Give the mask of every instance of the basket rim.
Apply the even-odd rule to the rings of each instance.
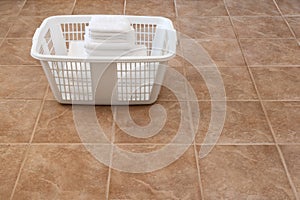
[[[45,18],[40,26],[36,30],[32,39],[31,56],[36,59],[42,61],[50,61],[81,62],[154,62],[165,61],[169,60],[175,56],[176,52],[168,52],[167,54],[159,56],[141,56],[137,57],[127,56],[118,57],[114,56],[93,56],[79,57],[81,58],[71,56],[59,55],[46,55],[38,53],[37,48],[38,41],[37,41],[40,36],[41,31],[47,24],[53,20],[71,18],[85,17],[100,16],[124,16],[127,18],[153,19],[164,20],[169,26],[168,30],[174,31],[175,45],[177,42],[177,38],[176,31],[171,20],[165,17],[157,16],[148,16],[126,15],[105,15],[93,14],[91,15],[60,15],[52,16]]]

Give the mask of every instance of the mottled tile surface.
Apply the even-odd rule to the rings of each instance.
[[[227,102],[226,109],[226,117],[224,122],[224,126],[219,137],[217,142],[220,144],[245,143],[251,144],[260,143],[274,143],[273,138],[266,119],[261,106],[260,102],[254,101],[247,102],[243,101],[231,101]],[[212,110],[210,102],[199,102],[200,114],[200,121],[198,129],[198,133],[196,137],[196,143],[201,144],[204,142],[204,138],[209,136],[207,135],[212,133],[208,133],[209,122],[211,124]],[[217,108],[216,113],[217,114],[222,112],[223,108]],[[207,143],[211,143],[210,141]]]
[[[138,0],[126,0],[126,12],[125,10],[126,15],[130,15],[155,16],[163,16],[168,17],[170,18],[175,17],[175,8],[173,0],[167,0],[161,1],[159,0],[145,1],[142,3]]]
[[[119,15],[123,14],[124,4],[124,0],[101,0],[96,2],[93,0],[78,0],[80,1],[76,1],[76,3],[73,14],[119,14]]]
[[[0,108],[1,112],[0,123],[0,143],[24,143],[29,142],[34,126],[40,107],[41,101],[11,100],[0,100]]]
[[[8,145],[0,145],[0,175],[1,173],[0,180],[0,195],[1,199],[9,199],[13,189],[21,164],[21,163],[24,158],[26,147],[22,145],[14,145],[16,146]]]
[[[197,39],[204,39],[221,38],[225,39],[226,38],[235,38],[235,37],[230,21],[228,17],[205,17],[194,16],[190,17],[183,17],[179,18],[179,24],[181,32],[189,37]]]
[[[207,68],[201,69],[201,73],[198,72],[195,67],[186,67],[186,76],[193,90],[197,96],[198,100],[224,100],[224,96],[213,94],[214,91],[219,90],[223,87],[225,88],[225,95],[228,100],[243,100],[258,99],[255,91],[254,86],[250,78],[250,76],[246,68],[237,68],[239,67],[229,68],[221,67],[217,69]],[[224,86],[216,80],[222,78]],[[210,87],[211,91],[208,91]]]
[[[2,15],[0,11],[0,36],[1,38],[5,37],[11,26],[12,25],[15,18],[16,17],[13,17],[9,15]]]
[[[8,34],[7,37],[10,38],[32,38],[34,33],[36,30],[41,24],[45,17],[29,16],[19,16],[14,22],[10,29]]]
[[[32,41],[31,39],[5,39],[0,47],[0,65],[39,65],[40,62],[30,56],[30,52]]]
[[[156,103],[153,105],[138,106],[134,106],[130,107],[129,111],[131,116],[131,120],[126,114],[126,107],[116,107],[116,115],[118,122],[116,122],[115,131],[115,143],[151,143],[166,144],[172,142],[176,144],[191,144],[192,136],[187,109],[188,109],[186,102],[178,102],[174,101],[166,102],[161,101]],[[175,136],[179,135],[178,129],[181,125],[184,130],[175,141]],[[135,137],[127,133],[133,133],[138,135]],[[151,133],[153,135],[147,135]],[[162,108],[157,108],[162,106]]]
[[[295,186],[299,196],[300,194],[300,146],[298,145],[294,145],[290,146],[281,146],[281,149],[283,154],[285,158],[285,161],[287,165],[288,170],[291,175],[295,185]]]
[[[71,14],[71,10],[74,4],[74,0],[63,0],[65,1],[57,0],[53,0],[49,1],[45,0],[28,0],[24,6],[20,14],[22,15],[29,16],[45,16],[62,15]]]
[[[276,0],[277,3],[280,9],[283,13],[285,15],[299,15],[300,13],[300,2],[297,0]]]
[[[199,161],[201,177],[203,188],[203,195],[205,199],[294,199],[293,193],[291,189],[283,167],[281,163],[275,146],[216,146],[207,156]]]
[[[252,67],[251,70],[253,74],[258,90],[263,100],[300,100],[300,86],[299,88],[300,80],[299,76],[300,72],[300,67]]]
[[[208,39],[204,40],[197,40],[197,43],[203,47],[207,52],[213,61],[220,67],[246,67],[240,48],[237,42],[237,40],[233,39],[224,40],[222,39]],[[197,53],[196,51],[195,54]]]
[[[298,102],[286,102],[282,101],[284,102],[265,102],[263,103],[265,107],[272,127],[274,131],[275,135],[276,138],[279,143],[299,143],[300,141],[300,103]]]
[[[87,123],[86,126],[84,121],[74,122],[79,118],[75,118],[74,109],[79,110],[81,106],[78,106],[72,109],[72,105],[62,105],[54,101],[46,101],[40,118],[38,124],[33,141],[33,142],[38,143],[66,143],[97,142],[101,143],[105,142],[104,138],[97,138],[96,136],[90,135],[91,130],[89,128]],[[86,113],[82,112],[83,118],[86,117],[85,120],[94,116],[98,120],[99,120],[99,124],[102,128],[108,140],[110,140],[111,136],[112,126],[112,112],[110,106],[105,107],[103,106],[95,107],[95,111],[96,116],[91,112]],[[78,128],[85,125],[87,128],[86,132],[79,135],[77,132],[83,130]],[[77,111],[75,116],[80,115]],[[85,137],[82,142],[81,137]],[[93,109],[94,107],[90,107]]]
[[[176,1],[177,5],[177,10],[179,17],[186,16],[227,16],[227,12],[225,8],[224,3],[222,0],[212,0],[192,1],[185,1],[179,0],[181,1]]]
[[[232,18],[235,29],[236,27],[237,33],[239,38],[291,38],[293,37],[288,27],[284,21],[282,17],[234,17]]]
[[[253,0],[249,1],[241,0],[225,0],[227,6],[229,11],[230,15],[235,16],[243,16],[248,15],[252,16],[275,15],[279,15],[279,13],[277,10],[275,5],[272,0]]]
[[[289,39],[270,39],[266,40],[262,39],[241,39],[241,45],[245,52],[246,59],[250,65],[300,65],[300,49],[296,41],[292,39],[288,40]]]
[[[122,172],[112,170],[110,186],[110,191],[109,198],[112,199],[160,199],[201,199],[200,192],[200,188],[198,182],[198,177],[194,175],[197,174],[197,169],[194,151],[193,147],[191,147],[177,160],[168,166],[153,172],[138,174]],[[149,146],[141,146],[128,146],[122,147],[128,150],[143,152],[148,151]],[[156,147],[152,147],[152,149],[158,148],[157,145]],[[116,159],[116,155],[114,153],[114,159]]]
[[[186,88],[184,80],[185,80],[184,73],[184,68],[182,67],[178,67],[174,68],[167,68],[159,95],[158,97],[158,101],[178,101],[187,100],[187,95]],[[174,80],[178,80],[175,83]]]
[[[25,0],[1,0],[0,3],[0,13],[3,15],[7,15],[16,16],[18,14],[25,2]]]
[[[93,157],[89,153],[83,146],[73,145],[75,146],[32,146],[20,177],[20,180],[17,186],[13,199],[79,199],[105,199],[106,183],[107,185],[108,168],[99,162]]]
[[[287,17],[287,20],[292,29],[295,34],[297,38],[300,38],[300,17]]]
[[[48,84],[45,76],[41,66],[0,66],[0,98],[29,99],[42,99],[44,95],[46,88]]]

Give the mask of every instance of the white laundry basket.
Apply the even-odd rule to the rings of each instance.
[[[128,54],[117,58],[105,56],[90,56],[71,48],[76,42],[84,40],[85,28],[93,15],[71,15],[69,16],[55,16],[45,19],[41,25],[36,31],[33,38],[31,53],[32,57],[40,60],[48,80],[53,93],[58,102],[66,104],[94,104],[99,105],[150,104],[156,101],[164,75],[167,61],[175,55],[176,49],[176,32],[170,20],[162,17],[128,16],[123,16],[128,19],[135,32],[135,45],[142,45],[146,48],[145,55],[136,56]]]

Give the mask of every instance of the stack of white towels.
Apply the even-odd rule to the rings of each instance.
[[[147,50],[145,46],[141,46],[135,45],[135,33],[133,28],[130,24],[129,20],[124,17],[120,16],[93,16],[86,29],[84,45],[85,51],[87,55],[94,56],[118,56],[139,55],[146,56]]]

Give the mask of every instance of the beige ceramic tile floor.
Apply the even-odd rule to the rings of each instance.
[[[125,0],[0,0],[0,196],[0,200],[13,199],[156,199],[209,199],[300,199],[300,45],[300,0],[294,0]],[[188,62],[178,56],[170,62],[174,69],[186,77],[196,93],[201,116],[199,128],[194,142],[180,158],[165,168],[149,173],[129,173],[116,170],[99,162],[88,152],[77,134],[70,105],[61,105],[55,101],[40,64],[30,56],[31,41],[34,31],[45,17],[63,14],[107,14],[158,15],[168,17],[173,21],[177,30],[187,35],[205,49],[217,65],[224,82],[227,98],[227,112],[224,127],[217,144],[207,156],[200,159],[198,152],[204,146],[203,142],[211,116],[211,101],[205,81]],[[157,135],[147,139],[138,139],[124,133],[113,120],[111,106],[97,106],[96,111],[97,119],[105,131],[107,139],[118,145],[121,149],[133,152],[148,152],[163,148],[174,136],[179,127],[180,115],[180,106],[172,92],[163,87],[157,103],[163,105],[169,117],[164,127]],[[129,109],[133,119],[138,125],[146,125],[151,121],[148,114],[150,106],[136,106]],[[184,42],[179,42],[178,52],[189,53],[197,57],[197,52],[188,49]],[[113,152],[104,152],[110,155],[111,164],[118,162],[118,156]],[[180,84],[174,84],[178,90],[185,91],[185,87]],[[187,141],[182,139],[178,145],[182,145]],[[99,145],[104,141],[100,140],[95,142]],[[125,166],[131,163],[120,163]],[[185,127],[186,131],[192,127]],[[192,99],[183,99],[187,102]],[[188,121],[193,119],[185,117]]]

